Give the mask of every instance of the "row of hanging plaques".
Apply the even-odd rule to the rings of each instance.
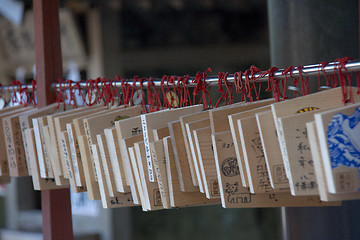
[[[337,206],[344,200],[360,199],[360,103],[360,95],[354,95],[354,103],[343,104],[341,87],[293,99],[275,103],[274,98],[246,103],[242,102],[204,111],[202,104],[142,114],[142,106],[108,108],[102,105],[74,109],[66,104],[54,104],[41,108],[18,106],[0,111],[1,137],[3,143],[0,147],[0,179],[2,183],[10,182],[10,177],[32,176],[34,190],[70,188],[73,193],[87,192],[90,200],[101,200],[104,208],[124,207],[141,205],[144,211],[183,207],[221,204],[225,208],[300,206]]]

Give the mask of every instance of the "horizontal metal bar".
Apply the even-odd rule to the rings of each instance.
[[[323,71],[327,74],[331,74],[338,69],[339,62],[330,62],[322,69],[322,64],[316,64],[306,65],[302,67],[303,76],[307,77],[316,76],[319,74],[324,75]],[[360,60],[353,60],[345,64],[347,71],[350,72],[360,71]],[[253,75],[257,82],[264,82],[268,80],[268,74],[260,77],[264,72],[260,72]],[[210,76],[206,78],[206,82],[211,85],[215,85],[218,84],[218,76]],[[275,79],[281,79],[285,77],[282,73],[284,69],[280,69],[275,71],[273,75]],[[1,86],[0,90],[7,91],[16,91],[17,87],[9,86]],[[295,78],[300,76],[299,71],[294,67],[290,74]],[[155,86],[161,86],[161,78],[155,78],[153,82]],[[234,82],[234,74],[230,74],[226,79],[230,82]],[[32,91],[32,85],[30,84],[28,85],[22,85],[21,88],[26,88],[30,91]],[[69,83],[61,83],[61,88],[65,89],[69,88]],[[197,85],[191,81],[195,78],[190,78],[188,87]],[[86,88],[86,82],[83,81],[79,83],[81,88]],[[121,82],[112,82],[117,87],[121,87]],[[59,83],[53,83],[52,88],[59,88]],[[146,87],[148,83],[147,81],[143,81],[143,86]],[[136,86],[140,88],[140,82],[136,82]],[[242,79],[245,80],[245,76],[242,76]],[[75,86],[75,83],[72,83],[72,86]]]

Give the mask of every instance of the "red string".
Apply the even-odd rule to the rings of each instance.
[[[30,95],[28,91],[28,88],[26,87],[23,88],[20,82],[16,83],[18,84],[18,90],[20,98],[19,104],[21,104],[27,106],[29,104],[30,100]],[[25,100],[24,98],[25,95]]]
[[[281,93],[279,85],[280,80],[274,78],[274,72],[278,71],[278,69],[277,67],[273,67],[264,72],[264,73],[268,74],[268,89],[267,87],[266,91],[272,91],[274,96],[275,101],[278,102],[280,101]]]
[[[176,80],[177,80],[175,84],[176,86],[176,90],[178,95],[179,101],[179,107],[183,107],[184,106],[183,91],[182,87],[181,86],[182,77],[177,77]]]
[[[221,99],[224,99],[225,103],[225,105],[228,105],[233,103],[233,97],[232,92],[233,84],[230,84],[227,80],[229,73],[223,74],[225,73],[219,72],[218,75],[218,92],[221,92],[221,95],[217,102],[215,106],[216,109]],[[226,88],[226,93],[223,89],[222,84],[224,84]]]
[[[133,99],[136,89],[136,83],[138,80],[138,76],[134,76],[133,79],[132,89],[131,93],[130,102],[131,106],[134,106]],[[137,97],[139,97],[138,91],[137,93]]]
[[[58,87],[57,97],[56,101],[58,104],[57,108],[61,107],[60,106],[60,103],[64,102],[64,100],[62,96],[62,82],[60,78],[58,80],[59,89]],[[64,106],[65,108],[65,105]]]
[[[109,79],[102,78],[101,81],[101,89],[102,97],[104,101],[104,105],[108,107],[112,105],[109,104],[113,103],[113,98],[110,85],[111,85],[111,81],[107,80]]]
[[[94,92],[98,95],[97,99],[94,104],[97,103],[95,104],[101,103],[101,101],[103,97],[102,86],[102,82],[100,77],[99,77],[97,78],[96,78],[94,82],[94,86],[96,91]],[[105,101],[104,103],[104,107],[106,105]]]
[[[346,63],[353,60],[352,58],[348,57],[343,57],[345,58],[337,59],[334,61],[338,61],[338,65],[337,70],[339,78],[340,85],[342,90],[343,98],[342,102],[346,103],[350,102],[354,103],[354,100],[351,85],[351,78],[346,68]]]
[[[202,96],[199,102],[200,103],[198,104],[203,103],[204,110],[205,109],[207,109],[212,106],[210,95],[210,86],[209,88],[209,92],[207,89],[206,77],[208,72],[211,72],[211,69],[209,68],[203,73],[198,72],[192,82],[197,84],[193,92],[194,97],[194,101],[192,102],[195,102],[195,96],[200,92],[202,92]],[[207,97],[209,98],[209,102],[208,104]]]
[[[125,82],[124,85],[123,92],[125,89],[124,104],[126,108],[130,103],[130,84],[127,82],[130,80],[126,80],[126,84]]]
[[[65,84],[66,83],[68,84],[69,94],[69,102],[70,106],[72,103],[74,109],[75,107],[76,109],[76,103],[74,95],[74,86],[72,85],[73,81],[71,80],[67,80],[69,79],[65,80]],[[67,96],[66,97],[67,99]]]
[[[309,91],[309,86],[308,77],[304,78],[306,79],[304,81],[303,72],[303,66],[297,66],[296,68],[299,72],[301,88],[302,90],[302,94],[303,96],[308,95]]]
[[[116,76],[115,79],[115,84],[114,88],[116,92],[116,94],[119,100],[119,105],[122,105],[123,103],[123,94],[121,93],[119,93],[119,91],[116,85],[118,84],[116,83],[120,83],[121,87],[122,90],[123,88],[122,89],[123,85],[123,82],[120,76]]]
[[[145,98],[143,92],[143,83],[146,78],[140,78],[139,83],[140,81],[140,86],[142,101],[142,109],[143,113],[148,113],[147,109],[146,108]]]
[[[35,95],[36,91],[36,81],[34,78],[32,81],[32,93],[30,99],[31,102],[35,107],[37,104]]]
[[[242,78],[243,76],[243,72],[241,71],[234,73],[234,81],[236,92],[237,94],[241,94],[241,101],[247,102],[246,96],[246,92],[244,86]]]
[[[83,94],[83,92],[80,85],[80,82],[76,82],[74,88],[77,88],[78,90],[78,96],[81,96],[82,100],[82,106],[85,106],[86,103],[85,98]]]
[[[223,79],[225,74],[221,72],[219,72],[218,75],[218,88],[217,92],[220,92],[221,94],[221,95],[218,100],[215,106],[215,108],[217,108],[219,103],[220,103],[220,100],[224,98],[225,99],[226,99],[225,94],[225,93],[222,86],[223,82]]]
[[[337,66],[338,65],[334,64],[334,70],[331,76],[331,86],[332,88],[336,88],[338,84],[337,81]]]
[[[252,84],[251,89],[255,91],[256,99],[258,102],[260,98],[261,84],[260,82],[259,84],[258,91],[256,87],[256,83],[263,75],[261,74],[257,77],[255,77],[255,74],[259,73],[262,71],[259,68],[253,65],[250,68],[250,79],[252,80]]]
[[[171,91],[169,85],[169,83],[172,84],[176,81],[174,81],[175,76],[171,76],[166,79],[166,96],[167,100],[169,103],[169,108],[172,109],[170,108],[174,108],[176,107],[174,103],[174,98],[173,94],[177,94],[176,93]],[[170,98],[170,103],[168,97],[168,95]]]
[[[184,99],[183,101],[185,106],[191,105],[190,106],[194,104],[192,103],[191,99],[191,95],[189,91],[189,87],[188,86],[190,77],[187,75],[186,75],[182,78],[181,83],[182,81],[182,85],[184,89]]]
[[[155,109],[155,99],[153,91],[154,83],[153,84],[153,79],[151,77],[148,79],[147,90],[147,102],[150,113],[151,112],[157,111]],[[141,84],[142,86],[142,83]]]
[[[165,91],[164,87],[164,83],[165,81],[168,77],[165,75],[164,75],[161,80],[161,84],[160,86],[163,98],[163,99],[162,109],[164,109],[168,107],[168,102]]]
[[[12,91],[9,90],[11,89],[8,89],[9,95],[12,96],[11,99],[12,104],[13,104],[17,103],[17,99],[16,92],[20,91],[19,90],[18,87],[20,83],[19,81],[15,80],[13,81],[11,81],[10,86],[11,84]]]
[[[326,73],[325,68],[329,63],[330,62],[320,62],[321,68],[322,71],[326,81],[326,85],[327,87],[331,86],[329,84],[330,77],[328,77]],[[318,70],[318,78],[320,78],[320,75]]]
[[[96,103],[94,102],[96,101],[92,102],[92,98],[94,90],[94,80],[92,79],[88,79],[86,82],[87,94],[88,99],[87,99],[88,101],[88,105],[91,106]]]
[[[293,66],[289,66],[282,71],[282,75],[284,75],[283,90],[283,100],[288,98],[286,96],[287,79],[287,74],[289,74],[293,84],[296,89],[297,87],[298,83],[298,79],[294,78],[292,75]],[[298,97],[298,91],[296,90],[294,92],[294,97]]]

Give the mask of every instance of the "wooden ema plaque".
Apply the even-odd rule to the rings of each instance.
[[[143,188],[140,177],[139,168],[138,168],[136,156],[134,147],[129,147],[128,150],[131,166],[131,167],[133,170],[134,178],[139,195],[140,200],[142,208],[143,211],[147,211],[149,208],[149,204],[147,199],[145,199],[145,195],[143,189]]]
[[[321,113],[315,114],[315,119],[320,145],[321,154],[328,188],[329,193],[359,193],[360,190],[359,167],[360,146],[359,141],[360,126],[359,122],[360,110],[360,104],[355,104],[330,110]]]
[[[149,181],[149,177],[146,164],[147,164],[146,159],[145,149],[145,145],[143,141],[141,142],[134,143],[134,147],[136,156],[140,179],[141,181],[141,185],[143,188],[144,199],[145,199],[147,206],[147,210],[151,210],[150,211],[163,209],[163,205],[161,199],[159,187],[157,183],[151,182]]]
[[[360,199],[360,193],[347,193],[335,194],[329,193],[323,163],[321,155],[320,143],[319,142],[317,130],[315,122],[307,122],[306,125],[309,141],[311,148],[312,159],[313,159],[316,178],[317,180],[320,199],[323,201],[336,201],[351,200]]]
[[[197,179],[195,170],[194,161],[192,158],[192,155],[189,142],[188,141],[186,127],[186,123],[187,123],[199,120],[206,118],[208,118],[208,113],[205,111],[204,111],[180,117],[179,119],[181,124],[181,128],[184,140],[184,144],[188,161],[189,161],[189,165],[190,169],[191,177],[194,186],[198,186],[198,179]],[[177,158],[178,160],[177,152],[174,152],[176,160]]]
[[[105,208],[111,208],[126,207],[133,206],[137,205],[133,203],[131,192],[123,193],[116,192],[114,196],[112,197],[109,195],[107,186],[105,184],[105,175],[103,171],[102,163],[99,158],[99,156],[98,149],[96,144],[93,144],[92,147],[93,154],[95,166],[95,169],[97,173],[100,192],[102,205]]]
[[[9,170],[9,175],[12,177],[28,176],[29,172],[25,155],[20,122],[19,117],[23,114],[27,114],[31,113],[33,109],[31,109],[26,111],[22,111],[6,117],[2,119],[5,136],[5,143],[7,151],[7,159]]]
[[[137,106],[131,107],[125,109],[121,108],[116,108],[106,113],[102,114],[98,116],[94,116],[83,119],[83,122],[88,143],[90,154],[90,161],[94,167],[94,164],[92,154],[91,145],[97,142],[96,135],[103,133],[104,129],[113,126],[115,122],[122,119],[131,117],[139,115],[141,112],[141,106]],[[135,198],[133,203],[137,203]],[[96,174],[94,177],[96,178]]]
[[[339,203],[333,203],[321,202],[318,196],[305,196],[295,197],[288,193],[276,193],[270,191],[264,194],[252,194],[248,188],[242,187],[240,183],[241,179],[239,175],[239,170],[236,165],[237,161],[235,156],[235,152],[230,131],[217,133],[212,135],[212,139],[214,147],[215,157],[221,195],[221,203],[224,208],[242,208],[259,207],[306,206],[335,206]]]
[[[111,168],[113,172],[114,175],[115,185],[118,192],[128,192],[131,190],[130,189],[126,182],[125,173],[121,158],[119,142],[115,127],[111,128],[104,129],[104,132],[109,152],[110,158]],[[138,117],[139,119],[139,125],[140,123],[140,117]]]
[[[54,179],[45,179],[40,177],[40,171],[37,159],[37,154],[35,144],[35,140],[34,133],[32,128],[29,128],[25,130],[25,137],[27,140],[28,150],[29,162],[31,166],[31,173],[33,184],[34,190],[47,190],[54,189],[67,188],[70,186],[57,186]]]
[[[73,122],[77,140],[78,140],[80,154],[83,168],[85,181],[87,189],[89,200],[101,200],[100,194],[99,185],[98,186],[96,171],[90,155],[90,149],[87,138],[85,128],[83,122],[85,118],[99,116],[103,114],[108,113],[112,111],[112,109],[108,109],[110,110],[105,110],[73,119]]]
[[[238,114],[240,114],[244,111],[249,111],[249,110],[268,105],[274,102],[272,98],[270,100],[258,101],[260,102],[245,103],[242,105],[235,106],[234,108],[229,107],[227,108],[219,108],[221,109],[210,113],[216,121],[226,121],[225,118],[226,116],[228,118],[228,122],[223,124],[225,124],[223,129],[219,128],[221,126],[217,126],[216,129],[212,129],[212,131],[227,131],[229,128],[231,131],[234,143],[238,147],[235,147],[236,155],[239,160],[240,165],[239,166],[240,172],[240,176],[242,180],[241,184],[245,187],[249,186],[245,163],[242,159],[244,158],[242,150],[239,132],[237,129],[237,124]],[[225,113],[221,116],[221,112]]]
[[[20,115],[19,118],[20,125],[21,127],[22,135],[24,150],[25,155],[29,173],[30,176],[31,174],[31,166],[29,163],[29,159],[30,161],[27,151],[27,142],[25,136],[25,130],[29,128],[33,128],[31,119],[29,118],[36,117],[51,114],[57,111],[61,111],[63,110],[62,103],[57,109],[58,105],[59,104],[52,104],[45,107],[38,109],[36,108],[32,110],[26,115]]]
[[[140,113],[138,116],[130,117],[132,118],[125,119],[115,122],[115,127],[118,145],[119,154],[118,159],[119,157],[120,164],[117,166],[115,166],[118,171],[117,171],[119,175],[121,175],[124,180],[125,180],[123,184],[125,184],[124,187],[128,188],[129,185],[130,187],[130,182],[131,174],[125,171],[124,160],[127,149],[123,146],[121,146],[121,139],[133,137],[140,135],[142,136],[142,130]],[[117,164],[116,161],[115,164]]]
[[[140,200],[139,193],[135,180],[133,169],[131,166],[131,162],[130,157],[128,150],[129,147],[133,147],[135,143],[140,141],[143,140],[143,136],[140,134],[141,135],[137,135],[120,139],[120,143],[121,155],[122,163],[124,167],[125,172],[126,180],[130,187],[134,203],[139,204],[140,204]]]
[[[210,200],[206,198],[205,194],[198,192],[185,192],[181,191],[179,181],[179,177],[177,176],[177,172],[175,164],[175,158],[172,150],[173,150],[171,142],[171,137],[167,137],[163,139],[165,152],[167,176],[168,176],[169,190],[170,203],[171,207],[178,207],[199,206],[219,204],[219,200]]]
[[[199,160],[197,154],[196,147],[193,134],[193,130],[200,128],[209,126],[210,122],[211,121],[207,118],[205,119],[199,120],[192,122],[185,123],[186,127],[187,136],[191,151],[193,163],[195,169],[197,180],[199,187],[199,189],[201,193],[205,193],[204,186],[203,178],[202,174],[200,170],[200,165]]]
[[[152,157],[154,170],[154,174],[156,174],[156,178],[160,192],[160,194],[162,202],[164,208],[170,208],[169,187],[167,174],[166,169],[166,161],[163,142],[162,140],[160,140],[156,141],[150,142],[151,153]]]
[[[286,174],[284,163],[282,157],[280,148],[279,141],[273,139],[278,139],[278,133],[277,135],[274,119],[271,111],[264,111],[266,112],[257,113],[256,118],[258,126],[265,158],[266,163],[271,185],[275,189],[280,189],[289,188],[289,181]]]
[[[211,138],[211,131],[210,127],[201,128],[193,130],[194,139],[196,147],[197,155],[199,160],[199,164],[200,170],[202,174],[204,185],[206,197],[209,199],[215,199],[220,198],[220,193],[219,184],[216,171],[215,161],[212,143]]]
[[[279,143],[285,166],[286,172],[287,177],[290,178],[291,174],[290,169],[288,166],[288,157],[284,138],[284,134],[283,130],[281,126],[280,118],[293,115],[300,115],[307,112],[320,109],[324,109],[332,107],[337,106],[341,107],[343,105],[342,98],[342,91],[340,87],[321,92],[312,94],[298,98],[276,103],[271,105],[272,111],[274,118],[275,125],[277,130]],[[301,187],[298,190],[294,188],[295,194],[316,194],[317,189],[310,190],[307,188]],[[355,102],[360,101],[360,95],[355,95],[354,98]],[[356,88],[352,88],[352,91],[356,91]],[[305,128],[305,122],[304,122],[302,128]],[[304,183],[308,185],[312,183]],[[289,185],[292,185],[291,181]],[[313,193],[310,193],[311,190]]]
[[[104,184],[108,189],[107,190],[110,196],[114,197],[116,192],[117,192],[114,175],[112,170],[111,167],[110,159],[108,147],[106,143],[105,136],[104,134],[98,134],[97,137],[97,142],[98,148],[99,158],[101,162],[105,179],[106,180]]]
[[[150,181],[155,181],[154,176],[152,159],[151,158],[150,145],[149,147],[150,142],[154,141],[154,137],[152,133],[152,129],[158,129],[166,127],[169,122],[177,120],[181,116],[182,116],[202,111],[202,105],[196,105],[194,106],[186,107],[177,109],[167,110],[141,115],[142,127],[145,146],[148,165],[149,177]],[[161,119],[161,121],[158,120]]]
[[[1,142],[6,143],[0,147],[0,175],[3,176],[9,176],[10,174],[9,168],[10,169],[14,169],[10,171],[14,171],[17,167],[15,152],[15,143],[12,142],[16,139],[13,135],[12,127],[10,125],[4,126],[3,120],[7,117],[12,115],[26,111],[31,109],[33,107],[26,107],[28,108],[20,107],[17,107],[13,108],[8,108],[1,111],[0,116],[0,134]],[[28,167],[22,163],[23,167],[26,168]],[[10,162],[11,166],[8,166]]]
[[[250,190],[253,194],[257,191],[263,192],[267,185],[263,180],[268,178],[268,175],[264,157],[263,156],[262,145],[260,139],[256,121],[255,116],[256,113],[265,111],[270,109],[269,105],[245,111],[232,115],[232,120],[236,122],[233,129],[229,129],[237,131],[240,138],[236,147],[241,148],[237,151],[242,152],[243,159],[238,159],[239,170],[241,166],[245,166],[245,170],[247,178],[248,187],[250,187]],[[246,121],[244,128],[241,124],[242,119],[249,118],[247,117],[251,117],[254,119]],[[258,181],[265,183],[263,187],[257,188],[260,186]],[[236,134],[232,133],[233,139]],[[248,127],[252,130],[246,131]],[[260,180],[259,179],[260,176],[262,176]],[[259,170],[259,174],[257,173]],[[241,171],[240,174],[241,177]]]
[[[182,192],[199,192],[199,187],[195,186],[192,177],[191,170],[189,161],[193,161],[191,156],[190,160],[189,160],[186,152],[184,151],[185,147],[185,141],[187,135],[182,133],[182,127],[180,121],[174,121],[168,123],[171,138],[171,142],[173,150],[174,158],[174,162],[176,169],[179,182],[179,186]]]

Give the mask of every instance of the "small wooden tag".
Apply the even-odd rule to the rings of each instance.
[[[86,192],[88,188],[84,187],[77,187],[74,175],[74,171],[72,162],[71,160],[69,144],[69,140],[68,135],[66,131],[64,131],[60,133],[61,141],[64,155],[67,168],[68,172],[69,180],[70,184],[70,188],[73,193]]]
[[[142,207],[143,211],[147,211],[150,208],[148,202],[145,198],[143,188],[140,177],[139,169],[138,169],[136,157],[134,147],[129,147],[128,149],[131,166],[132,170],[133,170],[135,182],[138,190],[139,195],[141,202],[140,200]]]
[[[322,158],[324,166],[329,193],[358,193],[360,190],[359,165],[360,149],[360,143],[359,139],[360,129],[359,119],[360,113],[360,104],[355,104],[326,111],[322,113],[315,114],[315,119],[320,145]]]
[[[130,190],[129,186],[126,183],[125,172],[122,163],[119,142],[115,128],[106,128],[108,129],[104,129],[104,132],[110,156],[111,166],[111,168],[113,172],[115,180],[116,188],[118,192],[129,192]],[[140,122],[140,116],[139,118],[139,124]]]
[[[169,194],[171,207],[180,207],[197,206],[210,205],[219,204],[219,199],[211,200],[207,199],[205,195],[199,192],[183,192],[180,190],[180,186],[178,178],[175,164],[175,160],[171,145],[171,137],[167,137],[163,139],[166,161],[166,165],[169,187]]]
[[[244,116],[243,112],[245,112],[268,105],[274,102],[274,101],[275,100],[271,99],[269,100],[265,100],[257,102],[249,103],[244,104],[236,107],[231,111],[233,112],[229,112],[228,119],[229,125],[232,135],[235,146],[236,155],[239,162],[239,167],[242,186],[247,187],[250,185],[248,181],[249,177],[247,172],[246,169],[245,162],[243,161],[244,157],[238,128],[237,124],[237,120],[241,118],[243,118],[251,115],[248,115]],[[223,130],[225,131],[229,130],[224,128]],[[235,113],[234,110],[238,110]],[[221,124],[220,122],[216,124]],[[228,109],[227,112],[229,111]]]
[[[156,177],[159,189],[162,202],[164,208],[170,208],[169,187],[168,179],[166,169],[166,161],[163,143],[162,139],[157,141],[151,142],[150,141],[150,145],[152,158],[154,165],[154,172],[156,175]]]
[[[267,167],[270,179],[271,186],[275,189],[280,189],[289,188],[289,181],[287,178],[284,164],[281,153],[279,142],[277,139],[278,137],[276,130],[274,119],[271,111],[264,111],[266,112],[257,113],[256,118],[261,139],[263,149]]]
[[[119,193],[117,192],[114,197],[110,197],[110,196],[107,190],[108,190],[105,183],[105,178],[103,170],[102,163],[99,158],[100,159],[96,143],[92,146],[93,154],[95,166],[95,170],[97,171],[98,180],[100,192],[102,205],[105,208],[114,208],[125,207],[134,206],[138,205],[133,203],[132,195],[130,192],[124,193]]]
[[[197,129],[193,131],[195,144],[196,145],[197,155],[199,160],[199,164],[200,170],[202,174],[204,185],[206,196],[209,199],[215,199],[220,198],[220,193],[219,184],[216,171],[215,161],[212,143],[211,138],[211,130],[210,126],[203,128]]]
[[[309,140],[311,148],[312,158],[314,162],[315,175],[317,180],[320,198],[323,201],[336,201],[351,200],[360,199],[360,193],[350,193],[332,194],[328,192],[328,190],[326,178],[321,155],[320,144],[318,138],[316,126],[315,122],[307,122],[306,125]]]
[[[123,166],[125,171],[126,181],[129,184],[131,191],[134,203],[139,204],[140,204],[140,200],[138,190],[135,181],[134,174],[133,170],[131,166],[130,158],[128,150],[129,147],[133,147],[134,143],[144,140],[142,135],[138,135],[134,136],[120,139],[121,158]]]
[[[8,152],[11,156],[15,154],[14,145],[10,142],[14,140],[14,137],[10,127],[5,127],[3,124],[3,119],[9,116],[19,113],[24,112],[31,109],[33,107],[10,107],[12,108],[7,108],[0,111],[0,142],[5,143],[0,146],[0,176],[9,176],[10,172],[9,173],[9,169],[14,169],[17,167],[16,163],[16,159],[12,159],[8,160]],[[9,161],[11,161],[12,166],[9,166]]]
[[[250,192],[253,193],[265,193],[272,189],[271,186],[269,176],[267,169],[261,140],[259,132],[257,125],[255,116],[250,117],[237,120],[239,128],[240,136],[241,141],[244,155],[244,160],[248,177]]]
[[[168,123],[169,128],[170,132],[172,148],[173,149],[175,166],[176,167],[179,184],[179,186],[182,192],[198,192],[199,188],[193,185],[194,181],[192,179],[190,166],[189,161],[193,160],[191,156],[190,160],[187,158],[187,154],[184,150],[185,139],[187,139],[186,135],[187,134],[183,135],[180,121],[174,121]],[[188,140],[186,140],[188,144]]]
[[[110,197],[114,197],[116,192],[117,192],[114,175],[111,166],[109,153],[104,134],[98,134],[97,137],[98,150],[99,156],[102,166],[105,179],[106,180],[104,184],[108,188],[108,192]]]
[[[31,113],[35,109],[31,109],[24,112],[22,111],[10,116],[3,118],[3,122],[4,132],[6,136],[5,139],[5,143],[7,150],[7,155],[9,166],[9,173],[11,177],[29,176],[29,172],[25,155],[20,122],[19,117],[22,115]]]
[[[151,182],[155,181],[154,177],[153,166],[151,158],[151,154],[149,146],[150,142],[154,141],[154,137],[152,131],[154,129],[158,129],[163,128],[167,126],[169,122],[173,121],[178,120],[180,116],[182,116],[202,111],[202,104],[193,106],[181,108],[150,113],[149,114],[141,115],[142,127],[147,159],[148,164],[149,178]]]
[[[236,160],[234,147],[231,135],[229,131],[226,132],[218,133],[212,135],[212,139],[214,148],[217,171],[218,172],[221,195],[222,206],[226,208],[235,208],[258,207],[305,206],[336,206],[340,204],[336,202],[330,203],[320,201],[318,196],[305,196],[295,197],[288,193],[278,193],[270,192],[263,194],[254,194],[250,193],[249,189],[242,187],[239,183],[241,180],[239,174],[239,169],[233,163],[237,162]]]
[[[163,205],[161,200],[160,191],[157,183],[151,182],[149,181],[149,177],[146,165],[147,164],[145,150],[145,145],[143,141],[141,142],[134,143],[134,147],[137,160],[139,173],[143,189],[144,198],[147,202],[148,210],[158,210],[163,209]]]
[[[195,169],[197,180],[199,187],[199,189],[201,193],[205,193],[204,186],[203,178],[199,165],[200,165],[199,160],[197,154],[196,147],[193,134],[193,130],[209,126],[210,122],[211,121],[207,118],[205,119],[199,120],[192,122],[185,123],[186,127],[187,136],[191,151],[193,163]]]
[[[181,128],[183,136],[185,149],[186,150],[187,158],[189,162],[190,171],[192,180],[194,186],[199,186],[195,170],[194,161],[193,161],[190,147],[187,136],[186,125],[185,126],[186,123],[208,118],[209,116],[207,111],[202,111],[197,113],[183,116],[179,118],[181,124]],[[177,154],[175,151],[175,157],[177,160]]]
[[[27,143],[29,160],[32,167],[31,168],[31,173],[34,189],[35,190],[45,190],[54,189],[67,188],[70,186],[57,186],[54,179],[45,179],[40,177],[40,172],[37,159],[37,153],[35,143],[35,138],[34,133],[32,128],[27,128],[24,132]]]
[[[29,175],[31,175],[31,165],[29,164],[30,160],[30,159],[27,152],[28,152],[27,147],[27,140],[25,137],[25,130],[29,128],[33,128],[32,121],[29,119],[39,117],[54,113],[54,112],[63,111],[64,107],[63,104],[58,105],[58,103],[55,103],[44,107],[40,109],[34,109],[26,114],[23,114],[19,116],[19,120],[22,132],[23,141],[24,149],[25,154],[28,167]]]

